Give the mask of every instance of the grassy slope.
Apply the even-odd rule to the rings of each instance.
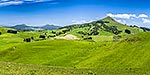
[[[107,21],[110,23],[104,23],[108,26],[117,26],[118,30],[121,30],[123,32],[120,34],[118,34],[122,36],[123,37],[128,35],[125,33],[125,29],[129,29],[130,30],[132,34],[136,34],[142,32],[143,32],[143,30],[139,28],[135,27],[131,27],[127,25],[122,24],[116,21],[112,18],[108,16],[109,17],[107,17],[101,20],[103,21]],[[99,29],[98,33],[99,31],[99,35],[95,35],[97,36],[93,35],[91,36],[93,40],[97,42],[102,41],[112,41],[113,40],[113,36],[114,36],[116,35],[110,32],[105,31],[101,29]],[[87,26],[88,27],[79,28],[75,28],[67,33],[68,34],[72,34],[80,38],[82,38],[80,37],[84,35],[82,35],[77,33],[78,31],[89,32],[90,32],[89,29],[90,27]],[[97,22],[95,21],[87,24],[92,24],[93,26],[94,22]],[[85,35],[86,37],[89,35]],[[94,26],[91,27],[92,29]],[[80,24],[83,25],[85,24]],[[100,23],[99,25],[101,25]],[[64,27],[63,29],[65,29]],[[60,30],[62,30],[61,28]],[[108,38],[105,38],[106,37]]]
[[[28,38],[32,36],[33,37],[36,39],[40,34],[41,33],[35,32],[20,32],[17,34],[13,34],[5,33],[1,35],[0,36],[0,51],[7,49],[11,48],[9,47],[14,47],[16,45],[22,44],[26,42],[23,42],[24,37],[25,38]]]
[[[135,27],[131,27],[127,25],[123,24],[120,23],[116,21],[110,17],[109,16],[101,20],[106,21],[110,22],[106,24],[109,26],[117,26],[118,29],[123,31],[122,35],[125,35],[124,31],[125,29],[129,29],[130,30],[132,34],[137,34],[135,33],[143,32],[143,30],[139,28]]]
[[[17,34],[5,34],[0,35],[0,60],[3,61],[13,62],[22,63],[26,63],[21,65],[15,64],[10,64],[17,67],[11,67],[13,68],[18,70],[18,71],[19,72],[25,70],[27,73],[33,70],[34,72],[37,67],[39,67],[37,65],[41,65],[58,66],[66,67],[65,71],[64,72],[64,68],[60,70],[59,67],[56,71],[58,72],[55,72],[54,68],[47,68],[46,66],[42,67],[42,69],[46,69],[44,71],[51,69],[56,73],[53,74],[61,74],[57,71],[59,71],[63,70],[64,75],[65,74],[72,74],[72,70],[70,71],[69,67],[86,68],[82,71],[86,74],[90,71],[89,70],[85,70],[88,68],[92,68],[92,72],[99,72],[95,74],[99,74],[101,73],[108,74],[112,74],[121,73],[126,74],[130,73],[131,74],[138,73],[142,74],[147,73],[149,74],[150,64],[149,60],[150,54],[149,56],[150,51],[148,50],[150,45],[149,44],[150,33],[142,33],[138,34],[135,36],[131,37],[130,35],[126,35],[126,36],[130,37],[130,39],[134,42],[128,42],[124,41],[120,42],[95,42],[97,43],[91,42],[77,41],[57,40],[51,40],[43,41],[28,43],[24,43],[22,39],[30,37],[32,36],[37,37],[42,33],[32,32],[21,32]],[[92,36],[96,41],[100,41],[102,40],[107,41],[111,41],[112,37],[112,34],[107,32],[100,32],[104,35],[102,36]],[[121,31],[125,28],[132,30],[130,31],[135,33],[138,32],[143,32],[137,28],[131,28],[128,26],[118,23],[117,25]],[[70,33],[80,37],[81,36],[75,33],[80,29],[76,29],[71,32]],[[26,65],[25,64],[36,64],[35,67],[25,67]],[[10,69],[3,71],[2,70],[6,68],[4,67],[5,68],[0,68],[0,73],[5,71],[9,73],[9,70],[14,70],[10,68]],[[2,33],[6,33],[7,29],[3,28],[0,29],[0,30],[5,31]],[[76,74],[80,73],[81,74],[82,73],[79,68]],[[113,25],[114,20],[113,22],[112,22],[108,24],[109,26]],[[8,63],[4,63],[4,66],[8,66]],[[38,73],[42,71],[43,70],[36,69],[36,71],[40,71]],[[87,28],[83,29],[82,28],[79,30],[85,30],[85,32]],[[139,41],[134,41],[133,38],[137,39]],[[18,67],[23,68],[19,70],[18,69]],[[16,46],[16,49],[12,48]],[[120,35],[125,35],[125,34],[124,33]],[[2,66],[1,64],[0,67]]]
[[[0,27],[0,31],[2,34],[7,32],[8,29],[3,27]]]
[[[150,33],[148,32],[146,33],[140,33],[136,35],[131,36],[130,35],[128,39],[120,41],[121,42],[89,42],[77,41],[57,40],[49,40],[36,42],[28,43],[24,43],[16,45],[16,49],[13,49],[14,46],[11,45],[6,48],[3,48],[0,52],[0,60],[3,61],[13,62],[22,63],[26,63],[21,65],[13,63],[10,63],[0,62],[0,73],[17,74],[22,74],[27,73],[31,74],[34,73],[38,75],[39,74],[45,74],[49,73],[57,75],[70,74],[76,75],[80,74],[85,75],[89,73],[108,75],[113,74],[111,75],[121,74],[125,75],[140,74],[138,75],[145,74],[150,74],[150,54],[149,48],[150,46],[149,42],[150,40]],[[38,65],[42,65],[57,66],[61,66],[60,68],[55,67],[51,67],[43,66],[39,67]],[[37,64],[37,65],[30,65],[27,68],[26,65],[24,64]],[[74,67],[78,68],[76,69],[72,68]],[[67,68],[61,68],[62,67],[66,67]]]
[[[16,63],[4,62],[0,62],[0,74],[5,75],[149,75],[150,73],[150,69],[146,69],[136,68],[135,69],[131,68],[115,69],[86,69],[70,68],[51,66],[36,65],[26,64]]]
[[[11,47],[7,49],[0,52],[0,60],[3,61],[16,62],[23,63],[38,64],[56,66],[73,67],[75,66],[81,68],[126,68],[124,67],[130,68],[128,67],[135,68],[145,68],[150,67],[149,60],[150,60],[150,56],[149,53],[150,53],[149,49],[150,43],[149,45],[150,37],[150,33],[140,33],[135,36],[130,38],[130,40],[133,42],[120,41],[122,42],[96,42],[98,43],[91,42],[93,43],[87,42],[77,41],[57,40],[52,40],[36,42],[21,44],[23,45],[18,45],[15,50]]]

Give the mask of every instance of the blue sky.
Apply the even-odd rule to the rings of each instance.
[[[107,16],[111,16],[112,17],[119,22],[126,24],[132,25],[135,24],[139,26],[150,27],[150,7],[149,5],[150,1],[148,0],[103,0],[0,0],[0,25],[8,25],[10,26],[18,24],[24,24],[36,26],[41,26],[47,24],[53,24],[63,26],[73,24],[83,23],[90,22],[92,21],[101,19]]]

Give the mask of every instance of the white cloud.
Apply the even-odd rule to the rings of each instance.
[[[120,18],[129,19],[132,17],[138,17],[134,14],[114,14],[110,13],[106,15],[108,16],[116,18]]]
[[[53,0],[12,0],[14,1],[10,0],[0,0],[0,6],[5,6],[14,5],[18,5],[26,3],[26,2],[31,3],[43,2],[50,1],[55,1]],[[55,3],[51,2],[54,4],[56,4],[56,1]],[[58,3],[57,2],[57,4],[58,4]]]
[[[78,24],[89,23],[95,20],[85,21],[87,20],[72,20],[72,24]]]
[[[150,24],[150,20],[143,18],[142,19],[143,23]]]
[[[118,22],[123,24],[132,25],[137,25],[141,27],[141,26],[145,26],[150,25],[150,15],[144,14],[143,13],[139,14],[133,14],[135,13],[131,14],[124,13],[120,14],[116,13],[117,14],[111,13],[105,15],[112,17]]]
[[[149,16],[145,14],[141,14],[137,17],[140,18],[147,18]]]
[[[1,1],[0,6],[4,6],[13,5],[19,5],[23,3],[23,1],[9,1],[7,2],[2,2]]]
[[[119,20],[115,20],[120,23],[123,21]]]
[[[117,22],[125,24],[126,22],[126,20],[122,20],[118,19],[120,20],[116,19]]]
[[[106,15],[111,17],[118,18],[128,19],[132,18],[130,19],[137,18],[147,18],[149,16],[145,14],[139,14],[139,16],[138,16],[135,14],[114,14],[110,13]]]

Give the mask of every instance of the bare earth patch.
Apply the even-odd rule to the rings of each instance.
[[[60,39],[71,40],[80,40],[80,38],[78,38],[74,35],[70,34],[65,35],[67,36],[62,37],[58,36],[54,38],[56,39]]]

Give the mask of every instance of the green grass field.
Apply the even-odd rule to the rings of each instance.
[[[106,42],[107,41],[101,42],[88,42],[84,41],[62,40],[47,40],[28,43],[23,42],[22,39],[25,37],[31,37],[28,35],[32,34],[32,37],[34,33],[30,32],[31,33],[25,33],[24,35],[20,33],[15,35],[16,34],[4,34],[0,36],[1,40],[0,44],[0,61],[2,61],[0,67],[0,73],[5,75],[9,74],[10,75],[14,75],[18,74],[25,75],[29,73],[29,75],[50,75],[46,73],[50,73],[56,75],[85,75],[89,74],[104,75],[143,75],[149,75],[150,68],[150,53],[149,49],[150,45],[149,43],[150,39],[150,33],[148,32],[139,33],[135,35],[128,35],[128,37],[121,40],[117,42],[110,42],[112,41]],[[34,35],[36,36],[40,33],[38,33]],[[29,66],[27,64],[34,64]],[[34,74],[31,73],[34,72]],[[18,64],[21,63],[23,64]]]
[[[0,62],[0,74],[3,75],[149,75],[150,73],[150,69],[140,68],[127,68],[111,69],[107,69],[103,68],[99,69],[93,69],[77,68],[71,68],[67,67],[67,68],[65,67],[51,66],[35,65],[29,64],[16,63],[4,62]]]
[[[148,63],[149,52],[148,47],[149,49],[149,41],[148,43],[149,38],[148,35],[145,37],[138,37],[140,36],[135,37],[125,40],[123,40],[119,42],[91,42],[77,41],[57,40],[49,40],[36,42],[20,44],[16,46],[15,45],[16,49],[13,49],[13,46],[8,48],[5,50],[1,51],[0,56],[0,60],[3,61],[15,62],[31,64],[37,64],[55,66],[73,67],[86,68],[90,68],[88,67],[97,68],[101,67],[104,68],[111,68],[130,67],[140,67],[138,66],[146,67],[149,65],[145,63]],[[146,33],[143,33],[143,35],[146,35]],[[125,42],[128,41],[130,42]]]

